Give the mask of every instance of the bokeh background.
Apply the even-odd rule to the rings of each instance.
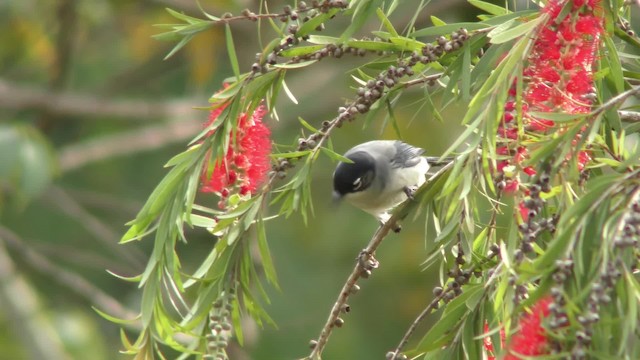
[[[0,359],[121,359],[120,327],[100,317],[92,307],[119,317],[135,317],[141,293],[134,284],[119,280],[107,271],[129,277],[141,273],[152,245],[149,239],[123,246],[117,242],[149,194],[166,173],[164,162],[181,151],[202,127],[208,112],[194,108],[207,106],[207,100],[231,73],[221,28],[199,34],[175,56],[163,61],[173,44],[156,41],[151,36],[163,31],[154,25],[175,22],[165,10],[166,6],[197,17],[201,14],[196,0],[0,0]],[[247,320],[245,347],[234,346],[232,359],[296,359],[308,354],[308,341],[316,337],[355,258],[378,226],[373,218],[349,206],[333,207],[330,201],[332,161],[322,158],[312,172],[315,213],[306,226],[299,215],[273,220],[268,228],[269,241],[281,284],[281,291],[269,288],[271,303],[265,307],[278,325],[261,329]],[[401,234],[389,236],[377,253],[381,266],[354,299],[344,327],[334,333],[324,354],[327,359],[376,359],[396,345],[404,331],[429,300],[439,276],[437,266],[424,272],[420,264],[426,259],[425,213],[407,221]],[[354,82],[348,75],[355,67],[375,57],[327,59],[311,67],[287,73],[287,83],[299,102],[296,106],[284,94],[276,107],[280,120],[268,119],[276,143],[292,144],[300,133],[299,116],[315,125],[336,115],[337,108],[353,95]],[[401,138],[436,155],[442,152],[461,130],[457,121],[466,108],[464,103],[453,103],[442,111],[442,121],[417,105],[425,89],[410,90],[396,109],[401,134],[377,120],[367,126],[357,121],[342,128],[333,135],[333,145],[339,153],[362,141],[380,138]],[[433,0],[418,21],[419,28],[430,25],[428,13],[449,22],[475,20],[479,11],[460,0]],[[232,26],[242,71],[247,71],[261,47],[255,22],[240,22]],[[209,234],[194,230],[189,232],[189,243],[180,245],[185,270],[195,267],[213,244]],[[259,8],[259,1],[200,0],[201,7],[212,15]],[[416,12],[412,1],[403,2],[391,19],[400,30]],[[327,35],[339,34],[349,19],[337,19],[327,24]],[[199,196],[198,203],[213,208],[217,201],[213,196]],[[268,1],[271,11],[279,11],[286,2]],[[275,36],[264,23],[263,42]],[[128,335],[135,335],[136,323],[126,326]],[[371,22],[364,30],[373,31],[380,25]],[[435,97],[436,106],[444,102]]]

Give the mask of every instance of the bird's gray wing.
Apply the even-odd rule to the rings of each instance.
[[[393,145],[395,149],[395,154],[392,156],[391,161],[393,167],[403,167],[403,168],[416,166],[421,160],[421,156],[424,152],[424,149],[412,146],[405,143],[401,141],[394,141]]]

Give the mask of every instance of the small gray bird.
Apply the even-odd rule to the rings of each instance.
[[[352,161],[352,163],[339,162],[333,175],[333,195],[336,200],[344,199],[353,205],[375,216],[380,222],[385,223],[391,217],[388,211],[408,198],[412,198],[416,189],[425,183],[431,160],[435,163],[438,158],[427,158],[422,156],[424,150],[396,140],[378,140],[367,142],[356,146],[346,152],[344,156]]]

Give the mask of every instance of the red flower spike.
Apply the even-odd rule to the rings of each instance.
[[[519,148],[511,159],[500,160],[497,164],[497,171],[504,173],[506,165],[519,164],[528,157],[529,139],[535,145],[536,133],[543,135],[553,131],[564,131],[562,126],[557,126],[554,121],[532,117],[530,112],[558,112],[568,114],[589,113],[593,96],[593,65],[597,55],[601,36],[604,30],[604,12],[601,7],[600,0],[571,0],[574,11],[562,12],[568,0],[549,0],[542,12],[548,14],[548,21],[540,26],[523,68],[522,94],[516,94],[517,90],[513,84],[508,91],[509,98],[504,106],[505,112],[497,127],[497,134],[500,145],[497,149],[498,155],[509,156],[509,149]],[[526,194],[528,188],[519,184],[520,172],[533,177],[536,173],[535,166],[511,168],[504,191]],[[514,102],[516,95],[520,95],[522,100],[520,104],[524,133],[513,124],[514,113],[516,106]],[[590,160],[590,156],[586,151],[576,148],[573,154],[576,158],[581,172]],[[521,207],[520,211],[526,222],[529,213]]]
[[[528,156],[528,152],[526,147],[522,146],[519,146],[517,150],[514,159],[516,163],[520,163],[521,162]]]
[[[512,179],[514,180],[507,180],[504,188],[504,192],[509,194],[513,194],[514,193],[518,190],[519,186],[519,183],[517,179]]]
[[[585,169],[587,163],[591,160],[591,157],[587,151],[580,151],[578,154],[578,167],[579,171],[581,171]]]
[[[494,347],[491,338],[487,335],[483,340],[485,351],[487,354],[487,360],[495,360],[496,358],[494,351]],[[505,342],[505,336],[504,327],[499,330],[501,347],[504,348]],[[484,328],[484,332],[486,335],[489,331],[488,323],[485,319]]]
[[[508,123],[514,120],[514,115],[510,112],[505,112],[504,115],[504,122]]]
[[[508,155],[510,153],[509,149],[505,146],[499,146],[501,147],[497,147],[496,152],[499,155]]]
[[[502,173],[504,168],[505,167],[509,165],[509,161],[507,160],[502,160],[504,161],[499,161],[496,166],[498,172]]]
[[[487,354],[487,359],[490,360],[495,360],[496,358],[494,353],[494,349],[491,338],[488,336],[483,339],[483,341],[484,347]],[[489,332],[489,327],[487,322],[485,320],[484,328],[484,332],[485,334]]]
[[[547,317],[550,313],[549,306],[553,300],[549,297],[541,299],[532,307],[530,312],[521,317],[519,325],[519,331],[511,337],[511,341],[508,346],[508,353],[503,360],[517,360],[522,358],[522,356],[534,356],[548,354],[548,340],[545,333],[545,329],[542,326],[543,319]]]
[[[262,104],[251,115],[241,114],[237,120],[237,127],[235,145],[230,145],[224,158],[216,164],[210,177],[206,176],[208,172],[206,167],[203,171],[201,192],[219,192],[224,199],[229,193],[229,189],[239,189],[240,195],[246,195],[255,192],[266,179],[270,166],[271,140],[271,132],[262,120],[267,111]],[[223,110],[224,106],[211,112],[207,126],[214,122]],[[218,130],[214,129],[210,134]]]
[[[529,213],[529,209],[525,206],[524,201],[518,204],[518,210],[524,222],[528,222]]]
[[[510,102],[505,103],[505,108],[504,106],[505,111],[513,111],[515,108],[515,103],[512,101],[508,101]]]

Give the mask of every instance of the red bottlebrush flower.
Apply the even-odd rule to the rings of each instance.
[[[522,146],[518,147],[518,148],[514,157],[514,161],[515,159],[516,163],[519,163],[525,160],[528,155],[528,151],[526,147]]]
[[[504,188],[504,192],[509,194],[513,194],[514,193],[518,190],[519,186],[519,181],[516,179],[512,179],[514,180],[507,180]]]
[[[240,148],[246,160],[245,167],[245,184],[248,192],[254,193],[264,181],[270,169],[271,140],[270,138],[271,134],[270,129],[261,121],[266,113],[266,109],[261,104],[252,115],[250,126],[245,126],[245,134],[240,140]]]
[[[487,354],[487,359],[490,360],[494,360],[496,359],[494,347],[491,338],[488,336],[483,339],[483,340],[485,351]],[[499,334],[500,332],[500,339],[501,347],[504,348],[505,334],[504,330],[505,329],[501,328]],[[487,321],[485,321],[484,326],[484,332],[486,335],[489,331],[489,326]]]
[[[578,154],[578,160],[577,158],[578,164],[578,170],[581,171],[585,168],[587,163],[591,160],[591,157],[587,151],[580,151]]]
[[[545,330],[542,326],[542,321],[550,314],[549,306],[552,300],[549,296],[540,300],[531,308],[530,312],[526,314],[520,319],[518,332],[513,335],[508,346],[508,353],[503,360],[517,360],[524,356],[534,356],[548,354],[548,341]]]
[[[516,105],[516,86],[512,85],[507,92],[509,96],[504,106],[504,114],[497,127],[497,135],[501,144],[497,149],[499,155],[509,155],[507,149],[518,149],[511,159],[501,159],[496,165],[497,172],[504,175],[506,183],[505,192],[527,191],[526,185],[521,186],[520,178],[521,172],[530,176],[536,175],[535,166],[526,166],[506,167],[511,164],[518,165],[524,161],[539,136],[554,131],[564,131],[553,121],[532,116],[531,112],[558,112],[568,114],[589,113],[593,97],[593,64],[596,57],[604,22],[604,12],[599,8],[600,0],[573,0],[574,11],[562,12],[568,0],[550,0],[542,11],[548,15],[548,20],[542,24],[535,35],[535,40],[527,57],[523,71],[521,103]],[[589,155],[581,149],[575,149],[574,153],[577,157],[579,171],[583,170],[590,159]],[[522,120],[523,132],[513,120],[518,115]],[[521,110],[521,114],[515,113],[516,109]],[[528,143],[523,141],[534,140]]]
[[[213,171],[203,168],[201,191],[218,193],[225,199],[231,190],[236,189],[242,195],[254,193],[265,180],[270,168],[271,141],[270,137],[271,133],[269,129],[262,121],[267,110],[261,104],[251,115],[241,114],[237,123],[236,140],[229,147],[225,155],[216,162]],[[227,105],[223,105],[211,112],[206,126],[212,125]],[[219,129],[215,128],[210,135]]]
[[[504,118],[504,122],[508,123],[509,122],[513,121],[514,117],[514,115],[510,112],[505,112],[503,118]]]
[[[508,160],[502,160],[497,163],[497,171],[500,172],[504,172],[504,168],[510,164]]]
[[[523,201],[518,204],[518,211],[519,211],[522,218],[523,222],[527,222],[529,219],[529,210],[525,205],[524,201]]]
[[[504,109],[508,112],[515,110],[515,102],[511,101],[510,101],[506,103]]]

